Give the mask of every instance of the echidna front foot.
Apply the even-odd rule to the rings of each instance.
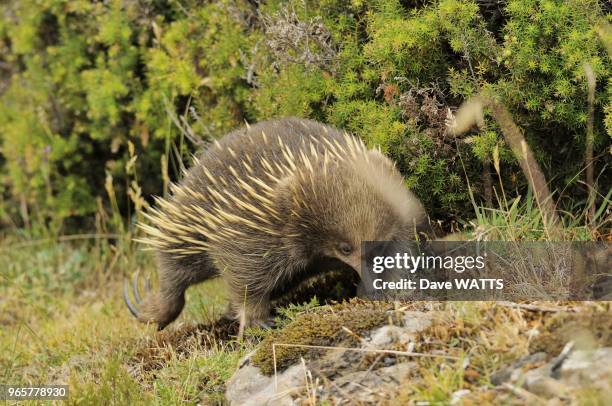
[[[240,323],[239,328],[238,337],[241,338],[244,336],[244,332],[246,328],[258,326],[261,327],[268,328],[272,325],[273,321],[270,315],[270,305],[266,302],[253,303],[246,303],[238,310],[237,315]]]
[[[275,317],[271,316],[270,316],[265,320],[260,321],[256,324],[261,328],[266,330],[274,328],[276,325],[276,321]]]

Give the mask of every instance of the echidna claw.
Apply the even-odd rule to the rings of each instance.
[[[136,304],[138,304],[142,301],[139,290],[138,282],[139,270],[138,272],[137,270],[132,279],[132,287],[134,298],[136,302]]]
[[[139,314],[137,309],[131,301],[129,293],[130,288],[130,284],[128,279],[126,278],[124,282],[124,293],[123,291],[124,300],[130,312],[134,317],[138,318]]]
[[[123,291],[124,300],[130,312],[134,317],[139,318],[140,313],[137,308],[140,304],[142,302],[142,298],[139,286],[139,271],[138,269],[132,278],[131,283],[128,278],[125,279],[124,284],[124,293]],[[145,295],[149,292],[151,287],[151,283],[150,278],[146,278],[144,285],[144,291]],[[134,302],[130,299],[130,295],[134,297]]]
[[[275,319],[271,317],[271,318],[257,322],[257,325],[261,328],[265,330],[269,330],[275,327],[276,327],[276,323]]]

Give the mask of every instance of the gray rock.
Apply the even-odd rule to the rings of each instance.
[[[577,350],[572,352],[559,368],[559,379],[573,386],[582,386],[586,384],[595,384],[595,386],[602,388],[612,389],[612,347],[606,347],[590,350]]]
[[[429,312],[425,313],[416,311],[405,311],[404,313],[403,320],[404,324],[403,328],[407,333],[416,334],[423,331],[431,326],[432,322],[435,312]]]
[[[367,344],[368,347],[381,348],[385,347],[395,342],[408,343],[414,338],[414,334],[403,327],[392,325],[385,325],[373,331],[371,335],[371,340]]]
[[[301,364],[294,365],[277,375],[276,382],[274,376],[269,377],[262,374],[260,369],[252,365],[250,361],[251,353],[240,362],[241,366],[226,384],[226,400],[232,405],[258,406],[261,405],[274,405],[289,406],[294,404],[291,394],[302,389],[304,382],[304,372]]]
[[[373,370],[359,371],[346,374],[338,378],[333,381],[333,387],[338,388],[336,393],[331,394],[345,397],[350,396],[351,401],[357,403],[377,403],[386,398],[386,394],[393,392],[392,388],[397,388],[398,383],[404,381],[408,374],[415,370],[417,366],[415,362],[401,362],[388,367],[384,367]]]
[[[457,405],[462,403],[463,402],[462,398],[467,395],[471,393],[471,391],[467,389],[463,389],[457,391],[452,394],[452,399],[451,397],[450,405]]]
[[[556,397],[564,397],[569,393],[569,388],[563,383],[547,375],[549,368],[538,368],[538,369],[526,372],[524,379],[524,385],[527,390],[541,397],[548,399]]]
[[[395,342],[408,343],[414,340],[416,334],[421,332],[430,326],[432,322],[432,314],[413,311],[407,311],[402,318],[404,326],[389,325],[385,325],[374,330],[370,334],[370,339],[365,347],[369,347],[381,349]]]
[[[573,350],[573,343],[569,343],[560,354],[540,367],[524,372],[521,368],[530,363],[538,363],[544,360],[543,353],[532,354],[519,360],[509,367],[495,373],[492,377],[492,383],[498,385],[508,381],[522,386],[531,393],[546,399],[570,399],[575,389],[586,388],[594,388],[612,394],[612,348],[603,348],[588,350]]]
[[[371,388],[375,388],[384,383],[398,382],[402,380],[412,371],[416,368],[416,363],[412,362],[401,362],[388,367],[384,367],[369,371],[359,371],[347,374],[335,380],[334,383],[341,387],[345,385],[358,384]]]
[[[511,380],[514,372],[519,369],[526,365],[530,364],[534,364],[542,362],[547,358],[546,353],[542,352],[538,352],[521,358],[509,366],[497,371],[491,375],[491,382],[495,385],[500,385]]]

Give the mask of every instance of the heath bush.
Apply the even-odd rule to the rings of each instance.
[[[103,184],[109,175],[113,179],[122,212],[127,213],[129,176],[137,176],[145,196],[163,193],[167,176],[175,180],[194,148],[244,123],[286,115],[312,117],[347,129],[391,156],[434,217],[449,220],[471,215],[467,178],[479,203],[484,200],[486,180],[482,170],[500,162],[502,179],[507,189],[525,194],[526,183],[494,122],[486,118],[484,126],[463,137],[453,137],[447,126],[460,103],[484,89],[496,93],[511,111],[552,184],[569,196],[568,207],[576,208],[585,201],[586,188],[581,184],[587,119],[587,88],[584,65],[588,63],[596,76],[595,127],[596,174],[609,167],[612,120],[610,57],[606,51],[610,19],[597,0],[509,0],[505,2],[480,2],[461,0],[422,2],[337,0],[252,2],[232,0],[214,2],[145,0],[140,2],[108,1],[23,0],[0,4],[0,161],[4,219],[19,225],[28,220],[53,221],[57,226],[69,217],[82,223],[97,210],[96,197],[106,202]],[[136,161],[133,173],[127,170],[130,143],[135,146]],[[598,188],[605,195],[610,187],[606,176],[600,176]]]

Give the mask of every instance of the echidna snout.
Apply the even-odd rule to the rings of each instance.
[[[173,186],[171,198],[156,200],[157,206],[147,214],[148,222],[140,225],[147,236],[139,240],[157,250],[160,289],[153,309],[134,309],[165,325],[169,316],[176,317],[176,303],[182,309],[185,290],[191,285],[215,276],[221,276],[227,284],[231,306],[240,322],[240,331],[267,318],[270,312],[270,297],[287,291],[307,277],[342,263],[360,272],[360,242],[368,240],[413,240],[418,229],[425,221],[425,213],[420,202],[404,185],[404,181],[392,162],[377,150],[369,150],[359,139],[328,126],[309,120],[294,118],[285,118],[258,123],[230,133],[199,154],[181,182]]]

